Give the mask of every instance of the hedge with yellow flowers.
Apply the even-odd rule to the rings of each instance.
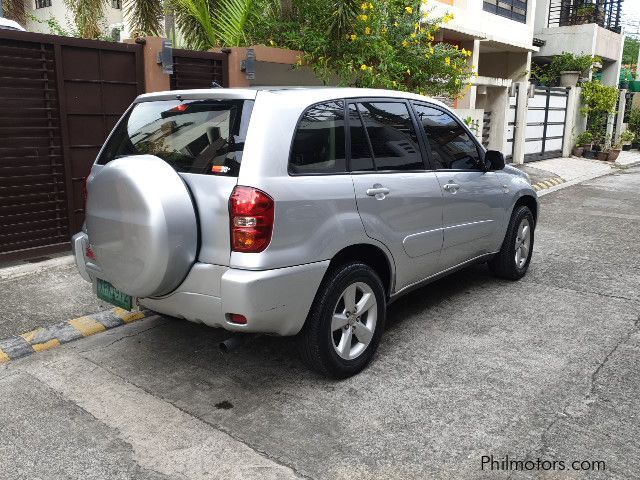
[[[452,20],[453,15],[434,16],[427,2],[436,0],[399,1],[394,0],[363,2],[320,0],[293,0],[294,14],[286,20],[264,17],[261,35],[269,39],[269,44],[305,51],[302,62],[311,67],[320,78],[328,84],[334,83],[361,87],[384,88],[407,91],[429,95],[455,97],[460,96],[468,85],[473,73],[468,58],[472,53],[453,45],[435,42],[436,34],[442,25]]]

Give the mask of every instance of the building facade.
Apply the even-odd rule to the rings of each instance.
[[[25,0],[25,6],[27,21],[25,26],[26,30],[41,33],[52,33],[46,22],[53,18],[64,30],[72,30],[72,21],[70,11],[63,0]],[[109,0],[105,7],[104,32],[111,33],[114,29],[123,30],[124,26],[124,22],[122,6],[122,0]]]
[[[537,0],[535,15],[535,37],[541,45],[540,50],[534,53],[534,61],[539,62],[547,62],[554,56],[565,52],[598,56],[602,59],[601,80],[608,85],[618,85],[624,42],[624,33],[622,29],[622,10],[623,0]]]

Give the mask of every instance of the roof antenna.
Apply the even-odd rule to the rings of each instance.
[[[211,85],[211,88],[225,88],[223,87],[219,84],[217,82],[213,81]]]

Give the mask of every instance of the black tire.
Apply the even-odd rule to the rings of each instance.
[[[521,205],[514,209],[507,230],[503,243],[500,250],[488,263],[491,270],[496,276],[507,279],[514,280],[520,280],[526,273],[530,263],[533,250],[535,227],[535,221],[531,211],[527,206]],[[516,251],[516,241],[518,233],[518,229],[523,219],[527,219],[530,226],[530,246],[526,260],[523,266],[518,266],[515,259]]]
[[[298,348],[303,361],[310,367],[323,375],[338,378],[346,378],[356,374],[366,367],[372,358],[377,348],[385,326],[386,306],[386,298],[383,285],[377,273],[369,266],[360,262],[350,262],[330,268],[321,284],[304,326],[297,338]],[[375,296],[377,317],[371,340],[364,350],[356,358],[346,359],[339,356],[334,347],[334,333],[331,328],[334,311],[346,288],[357,282],[362,282],[370,288]]]

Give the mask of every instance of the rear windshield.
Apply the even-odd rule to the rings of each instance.
[[[247,128],[254,101],[244,100],[177,100],[171,100],[144,102],[136,104],[125,114],[106,144],[98,160],[98,164],[105,164],[114,159],[133,155],[150,154],[161,158],[179,172],[237,176],[242,157]]]

